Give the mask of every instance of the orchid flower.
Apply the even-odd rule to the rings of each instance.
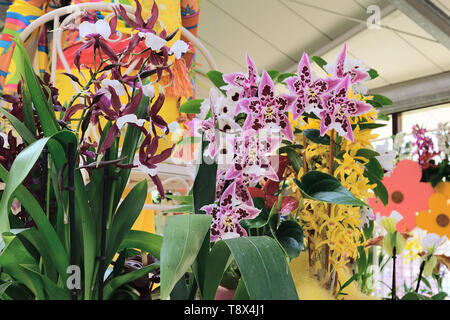
[[[386,171],[385,176],[389,176],[392,171],[393,171],[394,167],[394,163],[396,155],[394,150],[390,150],[388,145],[388,141],[386,141],[385,144],[376,146],[375,151],[379,153],[380,155],[375,157],[380,163],[383,169]]]
[[[320,135],[323,136],[330,129],[334,129],[342,136],[353,142],[354,139],[353,132],[350,121],[348,117],[362,115],[372,110],[372,106],[364,102],[354,99],[350,99],[348,98],[350,83],[350,77],[347,75],[343,81],[338,85],[336,87],[332,93],[328,93],[323,97],[326,109],[319,114],[321,120]]]
[[[141,89],[137,94],[127,105],[123,106],[118,95],[113,87],[109,86],[108,89],[111,95],[110,103],[112,110],[107,104],[106,106],[102,100],[98,101],[97,105],[103,112],[106,119],[114,122],[108,131],[100,149],[100,154],[103,155],[108,148],[112,145],[113,141],[119,134],[121,128],[125,123],[129,123],[138,127],[142,127],[145,121],[142,119],[138,119],[134,114],[136,111],[142,98],[142,93]]]
[[[245,205],[253,206],[253,203],[251,195],[247,186],[250,181],[249,181],[248,177],[243,176],[234,180],[228,187],[232,184],[235,184],[235,193],[236,199],[242,203],[247,204]],[[216,202],[220,199],[222,194],[227,186],[227,179],[225,179],[227,171],[226,169],[219,169],[216,176]]]
[[[204,206],[200,209],[212,216],[211,235],[211,243],[220,239],[229,239],[239,237],[246,237],[247,233],[243,227],[238,223],[244,219],[254,219],[260,212],[260,210],[246,204],[237,202],[235,197],[236,191],[236,184],[233,183],[225,190],[221,197],[218,206],[216,203]]]
[[[328,64],[323,67],[332,77],[336,77],[342,79],[348,75],[350,77],[351,83],[354,86],[355,92],[359,92],[365,94],[367,93],[367,88],[361,84],[362,82],[370,79],[369,70],[368,68],[364,67],[362,62],[357,60],[351,60],[347,58],[347,52],[346,45],[344,45],[343,49],[337,58],[336,63],[334,64]]]
[[[278,181],[278,177],[267,156],[270,153],[278,147],[281,141],[281,137],[279,135],[275,135],[267,130],[257,132],[252,130],[247,130],[233,138],[232,137],[235,157],[234,157],[225,177],[228,180],[238,179],[244,177],[251,177],[251,181],[256,181],[264,177],[266,177],[274,181]]]
[[[165,99],[165,95],[161,93],[158,96],[158,97],[151,107],[148,111],[148,115],[150,119],[153,133],[156,135],[156,127],[158,127],[162,129],[165,129],[166,136],[169,132],[169,128],[167,123],[164,119],[163,117],[158,114],[162,107],[164,103]]]
[[[322,96],[332,90],[341,80],[332,78],[326,78],[324,79],[320,78],[314,81],[312,79],[312,74],[308,55],[304,53],[298,67],[297,76],[289,77],[285,81],[292,94],[293,94],[297,97],[292,109],[293,120],[295,120],[305,112],[318,115],[325,109]]]
[[[180,59],[184,53],[186,53],[189,48],[188,44],[185,42],[181,40],[178,40],[174,42],[174,44],[170,47],[169,52],[169,53],[174,54],[177,59]]]
[[[247,53],[246,55],[247,63],[247,76],[240,72],[229,74],[223,75],[223,80],[230,85],[229,89],[227,91],[227,95],[231,96],[230,94],[236,87],[239,88],[239,99],[246,98],[255,97],[257,93],[258,85],[259,78],[256,65]]]
[[[287,94],[281,94],[275,97],[275,91],[273,81],[264,69],[259,86],[258,97],[246,98],[240,101],[237,105],[244,108],[248,113],[246,120],[243,127],[243,130],[252,129],[257,131],[264,128],[279,128],[289,141],[293,141],[294,139],[292,127],[286,114],[290,109],[296,98]]]
[[[118,57],[114,50],[110,47],[108,45],[105,40],[109,38],[111,34],[115,33],[117,24],[117,16],[114,16],[109,23],[104,20],[98,20],[94,23],[87,21],[82,22],[79,27],[79,33],[80,37],[87,40],[76,52],[74,60],[74,65],[80,70],[80,60],[82,51],[94,46],[94,53],[97,48],[102,50],[113,62],[118,62]]]
[[[421,241],[421,243],[427,255],[433,255],[436,249],[448,240],[446,236],[440,237],[439,235],[432,233],[428,233]]]
[[[160,137],[147,133],[143,141],[139,150],[139,162],[141,165],[141,170],[149,175],[152,180],[157,187],[157,189],[161,196],[161,198],[164,198],[164,189],[162,185],[161,181],[157,175],[157,164],[164,161],[170,157],[173,151],[175,144],[171,147],[166,149],[157,155],[156,153],[158,149],[159,141]]]

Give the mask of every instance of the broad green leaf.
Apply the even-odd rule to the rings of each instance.
[[[245,286],[245,283],[243,279],[241,278],[238,283],[233,300],[250,300],[250,297]]]
[[[313,61],[321,68],[325,71],[324,66],[328,64],[327,61],[322,58],[318,56],[314,56],[310,59]]]
[[[15,235],[8,233],[2,233],[2,238],[8,237],[12,238],[8,242],[6,247],[0,255],[0,267],[6,271],[10,276],[30,289],[35,296],[36,299],[41,300],[45,300],[44,288],[39,276],[28,269],[31,268],[34,270],[40,270],[36,260],[31,256],[22,243]],[[25,269],[22,265],[29,266]]]
[[[360,129],[360,130],[364,130],[375,129],[379,128],[384,127],[387,125],[383,123],[359,123],[357,124],[352,124],[352,129],[355,129],[358,125]]]
[[[403,300],[431,300],[431,298],[424,296],[415,292],[408,292],[400,299]]]
[[[379,120],[388,121],[390,120],[390,117],[389,116],[384,114],[380,112],[379,112],[377,116],[378,121]]]
[[[246,229],[257,229],[262,227],[266,225],[269,221],[269,210],[266,208],[264,199],[259,197],[255,197],[257,198],[253,198],[254,207],[259,209],[261,210],[260,214],[253,219],[244,219],[240,221],[240,225]]]
[[[381,165],[378,160],[374,157],[371,157],[369,160],[369,164],[368,162],[365,166],[367,171],[374,177],[379,180],[382,180],[384,176],[384,171]]]
[[[445,292],[439,292],[439,293],[432,296],[432,300],[443,300],[449,295]]]
[[[170,200],[174,200],[181,203],[182,204],[193,204],[193,196],[191,195],[184,196],[170,195],[166,195],[166,198]]]
[[[126,248],[130,249],[134,248],[135,249],[139,249],[145,252],[149,253],[157,259],[160,260],[160,255],[163,237],[159,235],[137,230],[131,230],[122,242],[118,250],[121,251]]]
[[[17,37],[14,40],[23,60],[23,64],[24,72],[23,76],[29,89],[34,106],[39,118],[40,123],[45,136],[47,137],[54,134],[60,130],[56,118],[52,105],[49,105],[44,93],[35,73],[27,53],[25,49],[20,42]]]
[[[189,205],[181,205],[175,208],[164,210],[163,213],[193,213],[193,205],[191,204]]]
[[[303,248],[303,238],[304,236],[302,227],[296,221],[290,220],[285,220],[280,223],[280,225],[276,231],[276,237],[278,241],[282,246],[291,259],[296,258],[300,253]]]
[[[110,229],[108,231],[107,239],[106,262],[109,263],[117,252],[120,245],[129,232],[142,211],[147,195],[147,180],[142,180],[141,182],[137,183],[125,198],[118,208],[116,213],[113,217]]]
[[[161,300],[167,299],[170,293],[177,282],[194,262],[205,238],[206,233],[208,232],[211,225],[211,216],[207,215],[179,215],[177,216],[167,217],[166,224],[164,228],[163,241],[161,251],[161,257],[160,261],[161,265],[160,281],[161,291]]]
[[[278,77],[280,74],[280,72],[276,70],[268,70],[267,72],[273,81],[276,81]]]
[[[303,134],[306,138],[315,143],[325,145],[330,145],[330,137],[326,135],[322,136],[320,136],[320,130],[316,129],[308,129],[303,131]]]
[[[367,159],[371,159],[372,158],[381,155],[377,152],[369,149],[366,149],[362,148],[364,149],[359,149],[356,154],[355,157],[363,157]]]
[[[18,119],[10,113],[5,109],[1,107],[0,108],[0,113],[6,117],[14,128],[19,134],[24,141],[28,144],[30,144],[36,141],[36,138],[32,132]]]
[[[104,288],[104,299],[109,299],[115,290],[119,288],[119,287],[128,283],[136,280],[145,276],[149,273],[159,268],[158,262],[153,264],[149,265],[142,268],[122,275],[114,278],[107,282]]]
[[[20,185],[15,192],[15,196],[29,213],[37,227],[46,245],[46,249],[51,257],[54,265],[61,277],[65,280],[67,277],[66,271],[69,264],[69,259],[63,245],[60,240],[53,227],[35,198],[24,186]],[[0,179],[4,181],[7,175],[7,171],[0,164]]]
[[[393,101],[387,97],[379,94],[372,94],[373,98],[372,100],[377,102],[381,104],[382,105],[393,105]]]
[[[204,161],[201,161],[196,176],[193,186],[193,193],[194,213],[198,214],[202,212],[200,210],[204,205],[208,205],[214,203],[216,190],[216,185],[217,163],[209,164]],[[207,148],[208,142],[203,140],[202,151],[199,156],[202,157],[203,151]]]
[[[277,78],[277,81],[281,83],[288,78],[294,76],[298,76],[294,73],[284,73],[280,74]]]
[[[207,76],[210,80],[222,93],[226,94],[226,92],[220,88],[227,85],[227,84],[223,79],[223,75],[221,72],[214,70],[212,70],[206,73]]]
[[[213,246],[209,255],[207,259],[207,267],[205,273],[205,277],[203,280],[204,287],[202,290],[202,300],[212,300],[214,299],[221,280],[226,269],[231,262],[230,255],[230,251],[227,245],[222,241],[218,241]]]
[[[378,72],[374,69],[370,69],[368,72],[371,79],[371,80],[377,78],[379,76]]]
[[[191,100],[187,101],[181,105],[179,110],[181,113],[194,114],[199,114],[201,111],[201,105],[203,101],[203,99],[193,99],[195,100]]]
[[[285,152],[286,152],[288,158],[295,171],[298,173],[302,167],[302,158],[294,149],[290,148],[286,148]]]
[[[301,181],[294,179],[294,180],[298,187],[302,190],[306,197],[316,200],[331,203],[358,206],[367,206],[366,203],[357,198],[341,185],[340,181],[334,177],[328,174],[319,171],[313,170],[302,176]]]
[[[24,123],[25,125],[33,135],[35,134],[37,130],[36,127],[33,109],[32,104],[32,100],[31,95],[25,81],[22,78],[22,101],[24,116]]]
[[[279,245],[270,237],[265,236],[261,237],[255,237],[239,238],[224,240],[228,247],[239,268],[241,275],[249,296],[253,300],[297,300],[298,296],[286,259]]]

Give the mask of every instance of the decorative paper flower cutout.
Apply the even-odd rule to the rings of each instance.
[[[431,233],[439,234],[437,235],[441,236],[445,236],[450,237],[450,182],[440,182],[436,187],[436,193],[430,196],[428,200],[428,205],[429,211],[424,211],[420,212],[416,219],[417,226]]]
[[[389,177],[385,177],[382,181],[388,191],[389,197],[389,204],[385,206],[374,198],[369,198],[369,204],[373,209],[375,213],[379,212],[383,216],[388,216],[393,211],[401,212],[404,218],[397,224],[397,228],[400,232],[411,231],[416,225],[416,213],[428,208],[427,200],[433,193],[433,189],[429,183],[420,182],[422,171],[419,164],[410,160],[402,160],[397,165]]]

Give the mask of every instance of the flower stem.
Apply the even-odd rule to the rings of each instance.
[[[332,175],[334,174],[334,140],[335,132],[333,128],[330,133],[330,149],[329,170],[329,174]],[[327,281],[329,269],[329,261],[330,249],[328,244],[325,244],[325,278]],[[331,217],[332,205],[330,202],[328,205],[328,217]],[[326,229],[328,228],[324,228],[325,229],[324,233],[326,237]],[[330,287],[334,286],[330,282]]]
[[[426,260],[425,262],[425,260],[421,263],[420,267],[418,279],[417,285],[415,291],[417,293],[418,293],[422,276],[424,269]]]
[[[393,250],[393,257],[392,255],[393,262],[393,266],[392,283],[392,300],[397,300],[396,289],[396,248],[394,245]]]

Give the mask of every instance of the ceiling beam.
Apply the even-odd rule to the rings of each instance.
[[[367,23],[359,23],[342,34],[338,37],[329,42],[325,45],[316,50],[310,55],[311,57],[316,56],[322,56],[337,47],[342,46],[346,42],[361,32],[367,29]],[[382,19],[396,10],[396,7],[392,5],[388,5],[382,9],[380,13]],[[295,73],[297,70],[297,64],[291,65],[291,67],[284,71],[286,73]]]
[[[450,103],[450,72],[446,72],[434,75],[407,81],[391,85],[370,90],[370,93],[383,95],[391,99],[394,104],[388,107],[384,107],[381,111],[385,114],[389,114],[407,111],[448,103]]]
[[[430,0],[389,0],[394,6],[420,26],[442,44],[450,50],[450,17]]]

